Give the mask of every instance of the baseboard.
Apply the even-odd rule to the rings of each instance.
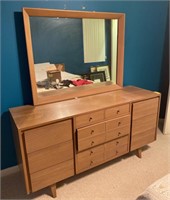
[[[19,172],[19,166],[17,165],[3,170],[1,170],[1,177],[7,176],[15,173]]]

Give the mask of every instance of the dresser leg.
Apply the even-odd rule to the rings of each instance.
[[[142,149],[137,149],[136,152],[137,157],[142,158]]]
[[[56,189],[56,184],[54,184],[50,186],[51,193],[53,198],[55,198],[57,196]]]

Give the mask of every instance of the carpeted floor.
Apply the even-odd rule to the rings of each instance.
[[[57,184],[57,198],[55,199],[62,200],[135,200],[137,196],[141,193],[152,183],[158,179],[162,177],[168,173],[170,169],[170,136],[166,135],[162,135],[158,129],[158,135],[157,140],[144,148],[142,155],[142,159],[140,159],[132,153],[126,155],[89,171],[68,179]],[[50,190],[47,188],[35,193],[30,195],[26,195],[23,181],[20,173],[16,173],[8,176],[2,177],[1,182],[1,199],[25,199],[44,200],[48,200],[53,199],[50,195]]]

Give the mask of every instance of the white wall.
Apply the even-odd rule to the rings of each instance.
[[[166,111],[165,118],[164,126],[163,133],[166,134],[170,134],[170,86],[169,84],[169,89],[167,103]]]

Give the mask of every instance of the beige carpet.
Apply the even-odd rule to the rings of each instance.
[[[166,135],[162,135],[159,130],[157,140],[145,148],[144,149],[142,154],[143,158],[141,160],[132,153],[98,167],[89,171],[68,179],[64,181],[57,184],[58,187],[57,192],[58,197],[55,199],[62,200],[135,200],[137,196],[141,193],[152,183],[163,176],[167,174],[170,169],[170,136]],[[48,188],[35,193],[30,195],[26,195],[22,178],[18,172],[9,176],[3,177],[1,181],[1,199],[25,199],[48,200],[53,199],[50,195],[49,197],[50,192]]]

